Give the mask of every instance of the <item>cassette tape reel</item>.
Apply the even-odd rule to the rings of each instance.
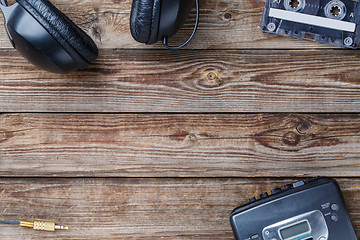
[[[324,43],[336,46],[346,47],[354,49],[358,48],[360,38],[359,34],[360,10],[360,6],[358,1],[348,0],[267,0],[263,14],[261,25],[262,32],[273,33],[278,35],[303,39]]]

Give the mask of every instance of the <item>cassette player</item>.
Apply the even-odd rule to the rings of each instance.
[[[274,33],[278,35],[310,40],[322,43],[356,49],[358,47],[360,39],[359,33],[360,11],[359,0],[350,0],[266,0],[266,3],[261,23],[261,30],[268,33]]]
[[[250,203],[235,209],[231,214],[230,220],[236,240],[357,240],[354,230],[344,204],[343,198],[339,187],[335,180],[328,178],[317,178],[301,181],[291,184],[285,185],[284,189],[278,188],[274,188],[270,194],[266,193],[261,194],[259,199],[254,198],[250,199]]]

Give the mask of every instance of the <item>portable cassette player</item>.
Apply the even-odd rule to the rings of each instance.
[[[261,194],[259,199],[254,198],[250,199],[250,203],[237,208],[231,213],[230,220],[236,240],[357,240],[354,230],[344,204],[343,198],[339,187],[335,180],[328,178],[316,178],[314,179],[301,181],[291,184],[285,185],[284,189],[278,188],[273,189],[270,195],[266,193]]]

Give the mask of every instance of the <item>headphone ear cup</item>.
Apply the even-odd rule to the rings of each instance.
[[[77,54],[81,56],[86,62],[90,64],[95,60],[98,55],[98,48],[94,42],[86,33],[73,23],[70,19],[47,0],[17,0],[18,3],[26,10],[49,32],[61,45],[68,53],[72,55]]]
[[[158,34],[160,18],[161,0],[133,0],[130,21],[130,25],[131,33],[134,39],[139,42],[149,44],[153,44],[157,42],[158,38]]]

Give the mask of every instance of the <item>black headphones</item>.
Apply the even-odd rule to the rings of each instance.
[[[4,16],[6,29],[13,46],[30,62],[40,68],[51,72],[60,73],[68,73],[76,70],[85,68],[95,60],[98,54],[98,50],[95,44],[91,38],[60,11],[47,0],[17,0],[13,5],[9,6],[6,0],[0,0],[1,4],[0,7]]]
[[[13,5],[9,6],[7,0],[0,0],[0,7],[4,16],[6,29],[11,42],[16,49],[30,62],[39,68],[50,72],[61,73],[68,73],[76,70],[85,68],[95,60],[98,55],[98,48],[92,39],[82,30],[53,5],[47,0],[17,0]],[[131,32],[136,40],[149,44],[155,43],[158,39],[162,39],[165,46],[172,48],[167,45],[167,37],[173,35],[183,23],[186,19],[190,11],[192,0],[134,0],[132,8],[131,19]],[[173,49],[185,46],[191,39],[195,33],[198,23],[199,13],[198,0],[196,0],[197,10],[196,26],[190,39],[184,44]]]
[[[175,47],[170,47],[167,42],[168,37],[172,36],[183,24],[188,17],[193,4],[194,0],[133,0],[130,21],[130,27],[132,35],[136,41],[148,44],[154,44],[160,39],[166,47],[170,49],[178,49],[183,47],[188,43],[189,43],[194,36],[198,26],[199,20],[199,4],[198,0],[195,0],[197,13],[195,26],[192,34],[188,40],[182,45]]]

